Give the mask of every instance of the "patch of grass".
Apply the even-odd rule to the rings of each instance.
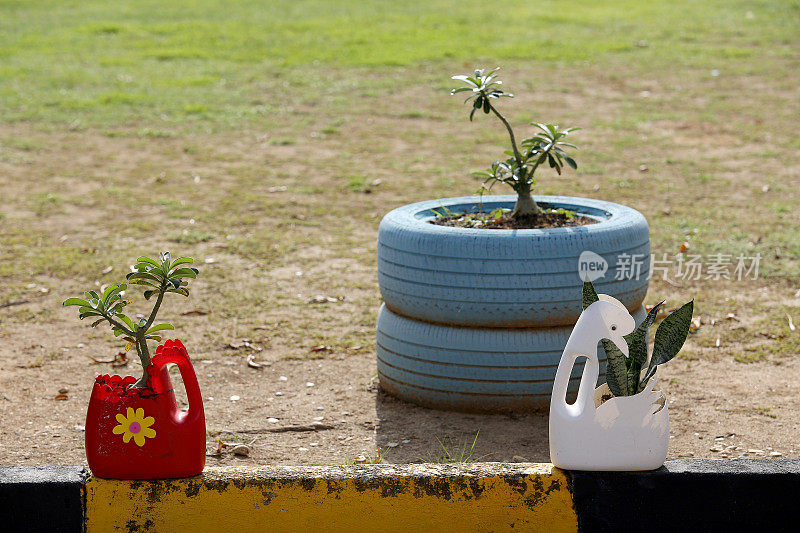
[[[32,210],[39,216],[43,216],[63,211],[62,210],[63,199],[59,194],[52,192],[45,192],[41,193],[36,193],[30,197],[30,205]]]
[[[347,185],[350,191],[355,192],[363,192],[369,188],[369,178],[364,175],[352,175],[346,177],[347,181]]]
[[[193,230],[185,229],[182,231],[171,235],[169,239],[172,242],[183,244],[195,244],[212,240],[215,236],[215,234],[199,230]]]
[[[376,452],[371,454],[369,453],[359,454],[355,456],[351,456],[347,455],[344,460],[343,464],[347,465],[364,464],[381,464],[392,448],[387,448],[382,451],[379,447]]]
[[[776,419],[777,417],[778,416],[771,412],[772,408],[768,407],[756,407],[755,410],[757,414],[768,417],[769,418]]]
[[[430,454],[425,462],[444,464],[455,463],[468,463],[480,461],[484,457],[475,457],[474,455],[478,437],[480,432],[478,429],[471,444],[465,442],[455,443],[448,439],[445,443],[437,437],[436,439],[442,452],[435,454]]]

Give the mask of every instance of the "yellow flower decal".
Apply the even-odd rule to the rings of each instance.
[[[152,438],[156,436],[156,431],[150,427],[156,420],[151,416],[145,417],[143,408],[139,408],[135,410],[131,407],[127,407],[127,417],[121,413],[116,414],[116,420],[120,423],[113,428],[113,433],[118,435],[123,434],[123,443],[128,443],[133,438],[137,446],[142,447],[145,443],[146,438]]]

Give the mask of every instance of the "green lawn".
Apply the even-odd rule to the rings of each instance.
[[[90,1],[7,1],[0,3],[0,113],[4,120],[103,128],[110,135],[117,128],[133,128],[140,135],[168,135],[185,127],[207,131],[256,124],[262,129],[289,106],[325,99],[338,110],[347,110],[352,99],[375,97],[395,87],[416,86],[421,98],[443,85],[441,73],[433,64],[515,63],[532,66],[596,64],[612,72],[621,66],[663,70],[718,69],[729,75],[765,72],[775,61],[797,56],[798,2],[706,1],[643,2],[549,1],[472,2],[456,1],[297,1],[289,2],[239,1],[114,2]],[[569,88],[570,80],[559,80],[561,87]]]

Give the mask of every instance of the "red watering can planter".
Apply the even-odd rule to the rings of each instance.
[[[128,387],[137,381],[133,376],[101,375],[96,378],[88,408],[86,426],[86,450],[89,466],[96,477],[116,479],[145,479],[190,477],[201,473],[205,465],[206,433],[203,403],[196,376],[185,347],[179,340],[169,340],[158,347],[147,369],[149,387],[141,389]],[[166,366],[169,362],[178,365],[188,395],[189,409],[185,412],[178,408]]]

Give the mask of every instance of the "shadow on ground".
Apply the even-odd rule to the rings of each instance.
[[[382,452],[387,452],[384,463],[441,462],[447,458],[456,459],[469,455],[477,433],[477,440],[470,460],[516,462],[549,462],[548,427],[547,413],[543,412],[524,415],[492,415],[470,414],[432,410],[399,400],[383,392],[379,392],[376,399],[376,407],[379,423],[376,427],[376,441]]]

